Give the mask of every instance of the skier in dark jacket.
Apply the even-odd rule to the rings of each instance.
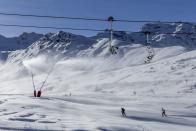
[[[121,110],[122,116],[125,117],[126,117],[125,109],[122,107]]]
[[[162,117],[167,117],[166,112],[166,111],[163,107],[162,109]]]

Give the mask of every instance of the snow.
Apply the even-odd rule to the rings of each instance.
[[[112,45],[119,46],[118,55],[111,55],[108,50],[108,44],[109,40],[104,33],[91,38],[76,35],[65,32],[59,32],[55,34],[48,34],[25,49],[18,50],[10,52],[6,61],[0,64],[0,87],[1,91],[0,98],[0,130],[8,130],[39,131],[44,130],[48,131],[55,130],[81,131],[85,130],[94,131],[166,131],[172,130],[177,131],[196,131],[196,105],[195,101],[196,93],[196,83],[195,79],[196,69],[196,52],[194,42],[190,37],[185,38],[181,36],[182,40],[188,42],[187,46],[184,42],[179,43],[175,40],[177,36],[169,35],[158,38],[158,35],[152,36],[152,42],[155,55],[150,63],[146,64],[144,62],[148,54],[144,45],[144,36],[136,34],[126,34],[122,32],[116,35],[116,38],[112,41]],[[159,24],[151,25],[145,25],[145,28],[156,29],[157,32],[168,29],[167,31],[176,31],[185,30],[194,25],[163,25]],[[38,91],[50,70],[53,69],[43,89],[42,97],[38,98],[33,97],[33,88],[31,78],[31,71],[34,75],[35,86]],[[125,108],[127,117],[121,117],[121,107]],[[161,117],[161,108],[166,109],[166,113],[168,117]]]

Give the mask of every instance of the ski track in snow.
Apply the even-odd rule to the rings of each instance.
[[[139,98],[135,101],[135,96],[130,96],[126,97],[122,96],[119,96],[119,99],[124,101],[117,101],[110,98],[116,97],[115,95],[107,94],[102,93],[97,96],[92,95],[88,95],[88,97],[82,95],[78,96],[77,95],[69,96],[49,96],[41,98],[34,98],[28,95],[16,97],[14,96],[6,96],[6,101],[1,105],[0,116],[1,119],[0,124],[5,126],[0,126],[1,130],[64,130],[130,130],[136,130],[140,131],[145,130],[168,130],[172,129],[189,130],[196,130],[196,113],[191,109],[187,109],[183,102],[176,101],[176,99],[166,98],[159,99],[159,96],[150,97],[144,100],[143,97],[137,96]],[[167,111],[168,117],[161,117],[161,110],[157,107],[157,103],[165,104],[169,110]],[[124,106],[126,110],[127,117],[123,118],[120,113],[120,106]],[[181,108],[174,108],[173,104],[174,105]],[[5,98],[1,97],[1,101]],[[186,105],[190,105],[187,102]],[[104,97],[106,95],[109,97]],[[181,98],[177,98],[180,100]]]

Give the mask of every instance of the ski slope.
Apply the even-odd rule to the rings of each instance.
[[[1,76],[1,83],[0,114],[1,119],[0,124],[0,130],[71,130],[75,131],[80,130],[107,130],[148,131],[165,131],[169,130],[192,131],[196,130],[196,116],[195,112],[196,108],[194,100],[196,91],[195,83],[196,55],[195,51],[192,51],[146,64],[126,66],[113,65],[117,61],[113,59],[87,58],[78,58],[58,61],[43,90],[43,96],[40,98],[33,98],[33,89],[31,79],[26,69],[12,65],[9,66],[1,65],[1,71],[6,71],[7,75]],[[36,73],[35,80],[36,87],[40,87],[47,71],[43,56],[26,62],[32,65],[36,63],[37,67],[33,68]],[[120,113],[120,107],[125,107],[127,118],[123,118]],[[164,107],[168,116],[169,117],[161,118],[161,108]],[[6,79],[11,75],[11,79]]]
[[[196,32],[194,24],[148,24],[143,27],[142,31],[149,30],[156,33],[151,36],[151,47],[153,47],[154,55],[150,63],[144,63],[148,55],[145,44],[145,36],[140,34],[127,34],[123,32],[114,33],[114,39],[111,44],[119,47],[117,55],[111,55],[108,49],[109,38],[106,32],[100,33],[96,36],[88,38],[61,31],[57,33],[50,33],[31,44],[28,47],[13,51],[2,51],[0,55],[2,57],[6,54],[6,60],[0,63],[0,130],[44,131],[59,131],[57,130],[69,131],[167,131],[171,130],[178,131],[196,131],[196,104],[195,100],[196,94],[196,83],[195,79],[196,69],[196,64],[195,36],[187,36],[165,35],[160,33],[163,32]],[[33,73],[36,90],[39,90],[48,73],[52,69],[53,69],[44,86],[42,92],[42,97],[38,98],[33,97],[33,88],[31,76],[31,72]],[[121,116],[121,107],[125,107],[127,118]],[[166,109],[166,113],[168,117],[161,117],[161,108]]]

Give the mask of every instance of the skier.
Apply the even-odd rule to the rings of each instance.
[[[167,117],[166,112],[166,111],[163,107],[162,109],[162,117]]]
[[[122,107],[121,110],[122,116],[125,117],[126,117],[125,109]]]

